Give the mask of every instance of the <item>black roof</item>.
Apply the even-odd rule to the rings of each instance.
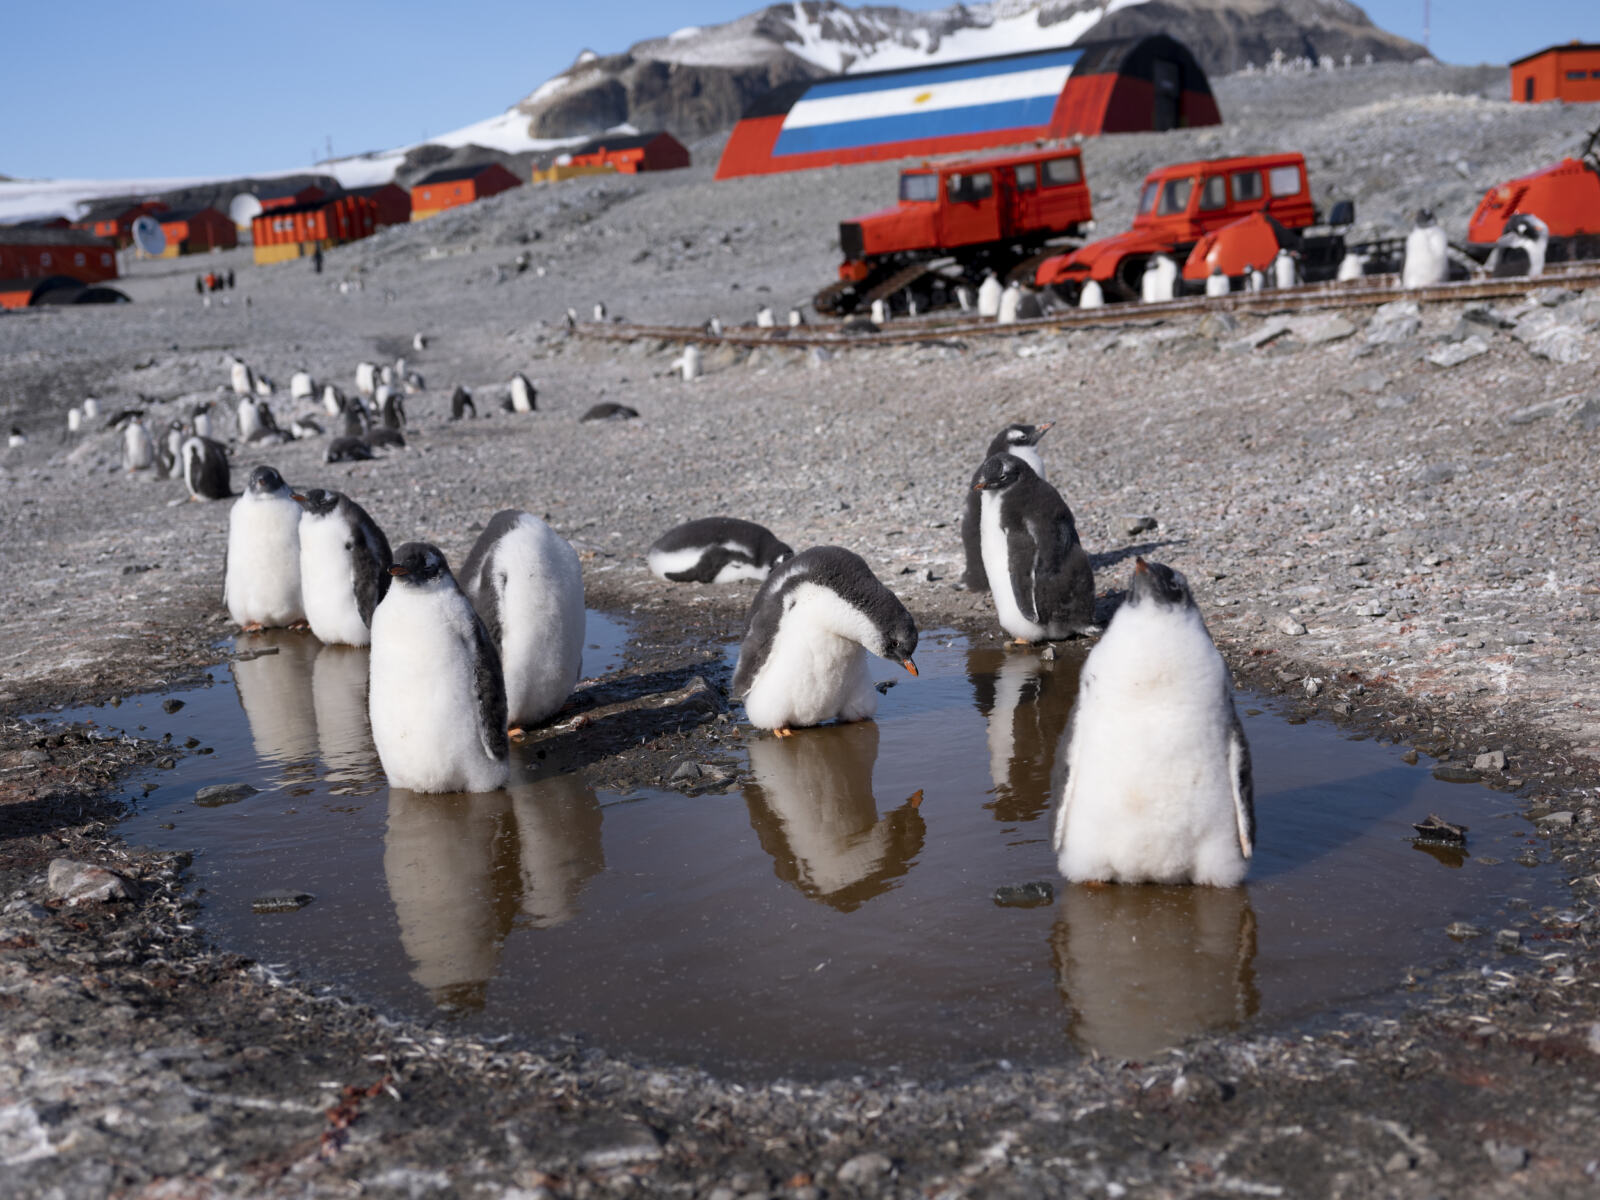
[[[300,192],[313,187],[325,193],[330,190],[320,184],[314,183],[303,183],[297,184],[281,183],[260,186],[252,190],[251,194],[255,195],[258,199],[267,200],[296,195]]]
[[[344,194],[359,196],[371,197],[388,188],[395,188],[403,192],[406,190],[392,181],[388,182],[346,189]]]
[[[1511,61],[1510,66],[1514,66],[1556,51],[1600,51],[1600,44],[1574,41],[1566,43],[1549,46]]]
[[[574,155],[592,154],[602,149],[613,151],[642,148],[659,137],[672,135],[660,130],[635,134],[602,135],[592,138],[578,146],[564,149],[560,153]]]
[[[213,207],[204,205],[183,209],[176,209],[150,214],[158,223],[165,224],[180,221],[188,221],[207,211],[218,212]]]
[[[131,197],[107,200],[90,205],[79,220],[85,222],[109,220],[120,216],[145,202]]]
[[[354,189],[327,195],[320,199],[265,210],[251,219],[274,218],[289,215],[317,211],[330,206],[347,196],[364,196],[366,192],[374,189]]]
[[[481,163],[474,165],[441,169],[433,172],[416,181],[413,187],[449,182],[473,178],[489,169],[501,165],[497,163]]]
[[[0,226],[0,243],[15,245],[65,245],[112,248],[113,243],[108,239],[98,237],[86,231],[63,227],[43,227],[24,225]]]

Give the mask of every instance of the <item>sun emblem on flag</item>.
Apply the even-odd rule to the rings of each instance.
[[[924,91],[914,97],[913,103],[918,105],[923,104],[932,99],[933,95],[933,91]]]

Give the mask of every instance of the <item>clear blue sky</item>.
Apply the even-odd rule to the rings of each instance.
[[[762,0],[191,0],[170,0],[154,6],[3,0],[7,100],[0,121],[0,174],[37,178],[214,175],[299,166],[325,154],[329,137],[337,155],[393,147],[500,113],[589,47],[605,54],[689,24],[713,24],[754,10]],[[1431,0],[1434,56],[1453,62],[1500,61],[1573,37],[1600,42],[1600,0],[1523,0],[1511,9],[1493,0]],[[1421,41],[1423,0],[1371,0],[1364,5],[1376,24]],[[935,9],[933,0],[901,0],[908,8]]]

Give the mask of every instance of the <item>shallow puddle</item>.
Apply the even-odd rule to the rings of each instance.
[[[384,785],[364,717],[365,652],[322,647],[305,635],[239,641],[240,653],[277,649],[219,672],[217,686],[176,694],[185,707],[168,715],[154,696],[67,715],[214,747],[162,773],[123,829],[130,842],[195,849],[204,925],[218,943],[405,1015],[439,1016],[488,1034],[585,1035],[611,1051],[718,1068],[804,1076],[896,1062],[921,1071],[988,1061],[1059,1062],[1086,1051],[1143,1057],[1194,1033],[1306,1019],[1397,986],[1406,966],[1448,956],[1447,923],[1484,918],[1509,902],[1558,903],[1558,873],[1514,864],[1531,831],[1512,797],[1438,781],[1390,748],[1313,723],[1294,726],[1245,693],[1239,706],[1253,749],[1260,840],[1245,888],[1073,887],[1058,879],[1049,845],[1055,753],[1076,689],[1079,653],[971,647],[954,635],[924,638],[918,680],[876,662],[888,690],[877,721],[749,740],[750,781],[723,795],[597,792],[579,773],[548,777],[526,761],[505,793],[430,798]],[[1471,828],[1468,856],[1420,852],[1409,827],[1431,810]],[[591,613],[586,676],[614,667],[626,629]],[[1054,883],[1054,902],[1021,908],[996,904],[995,889],[1044,880]],[[194,802],[198,787],[245,780],[262,792],[210,808]],[[313,897],[297,911],[259,913],[252,902],[286,893]]]

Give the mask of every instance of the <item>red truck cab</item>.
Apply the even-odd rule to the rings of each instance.
[[[1152,171],[1145,179],[1131,230],[1092,242],[1075,251],[1045,260],[1036,270],[1035,283],[1075,290],[1092,278],[1112,297],[1136,298],[1145,264],[1154,254],[1166,254],[1184,263],[1203,239],[1247,218],[1264,216],[1287,230],[1309,227],[1316,222],[1303,155],[1297,153],[1225,158],[1177,164]],[[1204,280],[1209,268],[1185,266],[1185,278]],[[1254,265],[1265,269],[1272,255]]]

